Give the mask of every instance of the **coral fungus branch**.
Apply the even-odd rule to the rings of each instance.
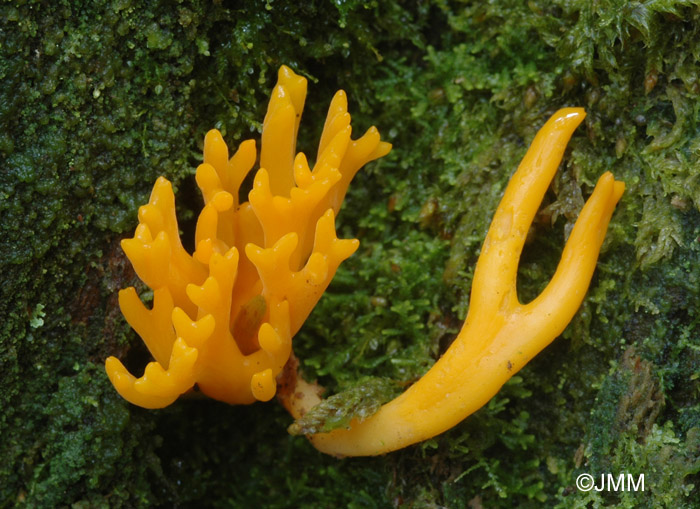
[[[244,141],[230,159],[227,145],[216,129],[205,136],[203,162],[196,170],[196,180],[205,201],[197,222],[194,254],[187,253],[180,242],[172,185],[161,176],[155,184],[148,204],[139,209],[139,224],[133,237],[121,243],[139,278],[154,291],[153,309],[146,309],[133,287],[120,292],[119,304],[126,319],[144,341],[155,359],[140,378],[133,377],[118,359],[111,357],[106,360],[106,371],[116,389],[128,401],[147,408],[162,408],[196,385],[206,395],[231,404],[270,400],[276,393],[277,378],[292,353],[291,340],[324,292],[340,263],[358,248],[358,240],[337,239],[334,220],[353,175],[365,164],[388,153],[392,145],[381,141],[374,127],[358,140],[352,140],[346,95],[340,90],[332,100],[319,145],[319,155],[312,170],[303,153],[295,154],[297,135],[306,94],[307,80],[282,65],[263,125],[260,169],[256,173],[249,201],[238,204],[240,186],[253,166],[257,157],[254,140]]]
[[[398,449],[434,436],[452,427],[488,402],[508,379],[560,334],[577,311],[587,290],[612,213],[624,190],[624,183],[615,181],[609,172],[602,176],[584,207],[566,244],[558,269],[546,289],[531,303],[523,305],[518,300],[516,290],[517,267],[529,226],[561,160],[568,140],[586,114],[581,108],[567,108],[557,112],[538,133],[518,169],[511,179],[492,221],[475,270],[468,315],[461,331],[449,349],[423,377],[398,397],[380,408],[377,413],[361,422],[353,420],[348,428],[310,436],[311,441],[320,451],[339,456],[377,455]],[[290,399],[287,406],[297,416],[307,409],[310,401],[319,400],[312,389],[308,398]]]

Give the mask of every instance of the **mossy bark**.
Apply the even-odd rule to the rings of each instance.
[[[0,8],[0,506],[56,507],[201,505],[235,507],[428,506],[475,507],[620,505],[630,507],[692,507],[700,497],[700,13],[697,2],[448,2],[310,2],[148,2],[117,0],[110,2],[12,2]],[[328,102],[336,88],[346,89],[358,131],[374,124],[395,147],[389,156],[360,172],[339,216],[339,233],[361,239],[361,249],[346,262],[294,343],[304,371],[337,393],[365,377],[390,379],[393,390],[418,378],[448,346],[466,313],[473,267],[492,214],[506,184],[538,128],[560,106],[585,106],[589,116],[572,141],[521,259],[519,291],[523,301],[535,297],[552,275],[568,231],[598,176],[609,169],[628,186],[612,222],[588,297],[565,333],[509,383],[486,407],[440,438],[379,458],[339,460],[318,454],[304,439],[286,434],[291,420],[275,402],[236,408],[208,400],[184,398],[165,410],[145,411],[121,401],[108,382],[101,363],[113,353],[137,368],[148,354],[120,316],[115,294],[136,279],[117,243],[135,228],[137,210],[159,174],[175,182],[181,224],[187,240],[201,204],[193,179],[205,131],[217,126],[231,147],[259,133],[269,91],[282,62],[311,79],[300,135],[300,150],[310,151],[319,135]],[[646,474],[645,493],[577,491],[574,479],[579,473]]]

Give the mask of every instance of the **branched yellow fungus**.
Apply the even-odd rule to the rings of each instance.
[[[338,91],[331,102],[312,172],[303,153],[295,154],[297,134],[307,89],[306,79],[281,66],[264,121],[260,161],[248,202],[239,203],[239,187],[257,159],[255,141],[245,140],[230,159],[227,146],[218,130],[208,132],[204,141],[204,162],[197,168],[196,180],[206,203],[197,220],[194,254],[188,254],[180,242],[172,185],[162,176],[155,184],[148,204],[139,208],[139,224],[133,237],[121,243],[139,278],[154,291],[152,310],[145,307],[133,287],[119,292],[119,305],[126,319],[145,342],[155,361],[148,364],[142,377],[136,379],[115,356],[106,360],[106,372],[118,392],[131,403],[147,408],[163,408],[196,385],[210,397],[233,404],[270,400],[276,394],[276,378],[291,355],[291,340],[322,295],[340,263],[358,248],[358,240],[338,240],[333,222],[352,178],[363,165],[388,153],[392,145],[382,141],[374,126],[360,138],[353,141],[345,92]]]
[[[142,338],[155,359],[137,380],[114,356],[106,359],[106,372],[119,393],[130,402],[148,408],[163,408],[196,385],[206,395],[232,404],[271,400],[275,393],[296,419],[320,402],[320,388],[301,379],[290,342],[330,282],[339,264],[358,248],[358,240],[338,240],[333,222],[352,178],[362,165],[389,152],[391,146],[381,140],[375,127],[353,141],[345,93],[339,90],[331,103],[312,172],[303,153],[295,154],[296,138],[306,93],[306,80],[282,66],[263,125],[260,161],[248,202],[238,203],[240,185],[257,160],[254,140],[244,141],[231,158],[220,133],[214,129],[205,136],[203,163],[197,169],[196,180],[206,203],[197,222],[194,254],[187,254],[180,241],[171,184],[161,176],[154,186],[149,203],[139,209],[139,224],[133,237],[121,243],[139,278],[154,291],[152,310],[145,307],[133,287],[119,292],[119,304],[126,319]],[[492,221],[475,270],[468,316],[456,340],[425,376],[366,420],[352,420],[348,428],[309,436],[315,448],[337,456],[377,455],[408,446],[448,430],[489,401],[505,382],[563,331],[584,299],[613,210],[624,192],[624,185],[605,172],[583,208],[562,253],[561,261],[549,285],[528,305],[518,302],[516,287],[517,266],[529,227],[561,160],[570,136],[586,115],[580,107],[559,110],[538,133],[505,192]]]
[[[480,408],[496,394],[504,383],[563,331],[578,309],[588,288],[611,215],[624,190],[624,183],[616,181],[609,171],[601,176],[591,196],[583,208],[566,244],[558,267],[550,283],[538,297],[528,304],[521,304],[517,298],[516,277],[520,255],[531,223],[561,160],[570,136],[586,115],[582,108],[567,108],[558,111],[538,133],[515,174],[511,179],[496,211],[481,251],[474,275],[468,315],[461,331],[447,351],[425,375],[397,398],[381,407],[378,412],[361,422],[352,420],[349,427],[311,436],[312,443],[319,451],[339,456],[362,456],[386,453],[432,437],[449,429]],[[295,388],[286,391],[285,405],[296,418],[319,401],[318,388],[299,379]]]

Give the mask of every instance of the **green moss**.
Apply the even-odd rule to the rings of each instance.
[[[597,505],[690,507],[700,495],[699,437],[700,421],[700,271],[700,215],[698,70],[700,11],[690,2],[439,2],[408,7],[400,2],[247,2],[245,7],[216,2],[147,3],[134,0],[83,3],[17,2],[0,6],[0,317],[0,506],[115,506],[176,505],[306,507],[333,506],[564,507]],[[361,250],[342,266],[328,291],[294,342],[305,373],[336,393],[352,388],[363,377],[387,378],[402,386],[417,379],[449,345],[467,312],[472,273],[489,221],[505,186],[537,129],[558,106],[585,106],[589,116],[575,135],[522,256],[518,292],[525,302],[538,294],[554,272],[567,233],[600,174],[610,169],[628,188],[615,213],[586,302],[563,335],[507,384],[487,406],[446,434],[386,457],[341,461],[318,454],[303,438],[286,435],[291,419],[274,404],[238,408],[193,398],[154,413],[129,406],[115,395],[100,365],[112,353],[138,368],[148,356],[117,310],[115,291],[135,281],[117,242],[135,228],[137,207],[146,201],[153,181],[162,173],[175,183],[182,229],[189,232],[200,205],[192,178],[205,132],[215,125],[231,146],[258,134],[276,69],[284,62],[311,79],[300,137],[301,148],[312,155],[332,92],[346,88],[357,135],[373,123],[395,147],[390,155],[357,175],[338,221],[342,235],[361,239]],[[581,493],[574,487],[577,474],[646,473],[646,493]]]
[[[321,402],[287,428],[291,435],[306,435],[330,431],[340,428],[348,428],[351,420],[355,418],[361,421],[374,414],[382,405],[400,394],[396,383],[389,379],[373,378],[366,378],[359,381],[352,387],[340,393],[324,398]]]

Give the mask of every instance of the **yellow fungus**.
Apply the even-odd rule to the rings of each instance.
[[[578,309],[588,288],[611,215],[624,190],[624,183],[616,181],[609,172],[601,176],[591,196],[583,208],[566,244],[558,267],[550,283],[538,297],[528,304],[521,304],[517,299],[516,278],[520,255],[531,223],[561,160],[570,136],[586,115],[582,108],[567,108],[558,111],[540,130],[508,185],[493,218],[474,273],[469,311],[461,332],[447,351],[426,374],[397,398],[381,407],[377,413],[361,422],[352,420],[349,427],[311,436],[312,443],[319,451],[339,456],[360,456],[386,453],[432,437],[449,429],[480,408],[498,392],[504,383],[563,331]],[[319,401],[318,388],[300,380],[297,385],[286,391],[289,395],[283,402],[297,419]]]
[[[156,181],[148,204],[139,209],[139,224],[132,239],[123,240],[122,246],[140,279],[153,290],[153,308],[145,308],[133,287],[119,292],[119,304],[126,319],[145,342],[155,359],[137,379],[114,357],[107,358],[106,370],[117,391],[130,402],[148,408],[163,408],[196,385],[204,394],[232,404],[271,400],[276,394],[292,415],[298,418],[320,401],[320,389],[299,377],[290,342],[330,282],[339,264],[358,248],[358,240],[338,240],[333,222],[353,176],[363,164],[387,154],[390,149],[373,126],[358,140],[352,140],[346,95],[340,90],[331,102],[312,171],[304,154],[295,154],[296,140],[306,93],[306,80],[284,66],[280,70],[263,125],[260,163],[247,202],[239,203],[239,188],[258,157],[253,139],[242,142],[231,158],[221,134],[214,129],[205,136],[203,163],[197,168],[196,180],[205,200],[195,232],[195,251],[190,256],[180,244],[172,185],[162,177]],[[352,420],[348,428],[309,436],[314,446],[323,452],[339,456],[377,455],[401,448],[444,432],[490,401],[506,381],[562,332],[580,305],[587,290],[612,213],[625,187],[606,172],[583,208],[565,246],[559,266],[545,290],[529,304],[519,303],[516,290],[517,267],[529,227],[561,160],[570,136],[586,115],[582,108],[567,108],[559,111],[541,128],[508,186],[493,218],[475,270],[468,315],[456,340],[425,376],[365,421]]]
[[[196,182],[204,197],[204,205],[197,222],[194,254],[187,253],[180,242],[172,185],[162,176],[156,181],[149,202],[139,209],[139,224],[133,237],[121,243],[139,278],[154,291],[152,310],[145,307],[133,287],[119,292],[119,305],[126,319],[144,341],[155,360],[147,365],[143,377],[134,378],[116,357],[107,358],[105,369],[116,390],[127,400],[145,408],[163,408],[196,385],[206,395],[231,404],[270,400],[276,393],[276,379],[291,354],[291,341],[325,290],[340,263],[357,249],[358,241],[337,239],[334,220],[351,179],[363,165],[388,153],[392,145],[381,141],[375,128],[353,141],[345,92],[337,92],[330,105],[313,170],[302,153],[295,154],[296,140],[308,82],[283,65],[272,93],[263,126],[260,161],[248,202],[239,203],[239,187],[258,158],[254,140],[246,140],[230,158],[227,146],[218,130],[208,131],[204,141],[204,161],[196,170]]]

